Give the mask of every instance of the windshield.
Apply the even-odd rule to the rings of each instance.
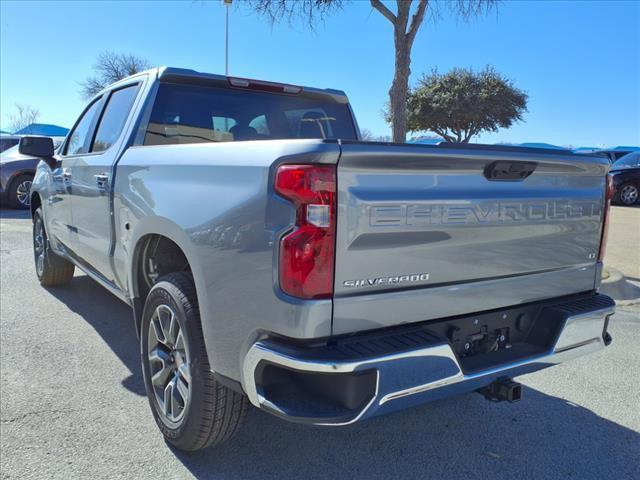
[[[635,168],[640,167],[640,152],[632,152],[622,157],[616,161],[612,169],[612,170],[616,170],[630,168]]]
[[[286,95],[244,90],[169,84],[160,84],[144,139],[144,145],[156,145],[279,139],[322,138],[356,140],[355,127],[347,104],[336,103],[329,97],[313,97],[302,95]]]

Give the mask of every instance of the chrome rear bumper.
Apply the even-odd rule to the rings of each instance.
[[[604,348],[607,320],[615,311],[614,301],[603,295],[596,295],[590,299],[555,305],[553,310],[562,314],[562,325],[552,347],[543,352],[474,372],[466,372],[447,340],[435,338],[423,333],[419,336],[397,333],[388,340],[399,340],[412,345],[405,349],[391,353],[362,354],[364,345],[353,345],[346,349],[303,349],[271,339],[263,339],[253,344],[245,357],[243,371],[243,386],[252,404],[288,420],[321,425],[344,425],[392,411],[480,388],[501,377],[513,377],[545,368]],[[351,380],[359,384],[348,395],[350,407],[319,405],[314,396],[322,397],[322,389],[332,389],[332,383],[338,385],[337,390],[344,391]],[[288,371],[300,386],[276,395],[271,393],[279,390],[261,385],[265,369],[275,367],[280,372],[270,376],[269,384],[286,384]],[[315,378],[319,379],[320,386],[313,387],[311,394],[305,391],[306,386],[313,384]]]

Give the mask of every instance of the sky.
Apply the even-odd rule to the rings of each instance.
[[[546,142],[558,145],[591,146],[640,145],[640,1],[506,1],[494,12],[467,23],[445,12],[436,20],[426,20],[416,38],[413,48],[410,85],[435,67],[442,73],[456,66],[480,69],[489,64],[529,94],[528,110],[523,121],[508,129],[475,137],[477,142]],[[0,0],[0,128],[7,125],[16,103],[30,105],[40,110],[40,122],[71,126],[85,103],[81,96],[79,83],[91,74],[98,54],[106,50],[130,53],[146,58],[152,64],[187,68],[214,73],[224,73],[224,8],[220,1],[184,1],[44,2]],[[380,136],[391,134],[382,114],[393,75],[394,53],[391,23],[364,0],[350,2],[311,31],[302,23],[271,25],[241,1],[235,0],[230,12],[230,37],[229,62],[231,75],[346,91],[361,126]]]

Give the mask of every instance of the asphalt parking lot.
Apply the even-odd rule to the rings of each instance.
[[[285,478],[454,478],[565,479],[640,478],[640,303],[627,300],[610,325],[614,342],[606,351],[518,379],[525,385],[524,400],[516,404],[491,404],[475,393],[450,399],[352,426],[333,429],[312,428],[286,423],[252,408],[241,434],[223,446],[187,456],[166,446],[152,419],[144,393],[130,309],[80,272],[68,287],[46,290],[37,284],[31,252],[31,223],[26,213],[2,209],[0,224],[0,453],[1,478],[214,478],[218,479]],[[640,216],[614,208],[611,233],[635,228],[640,234]],[[623,255],[638,245],[621,245],[612,234],[608,250]]]

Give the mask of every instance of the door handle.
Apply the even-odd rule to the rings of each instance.
[[[108,184],[109,176],[105,173],[100,173],[102,174],[98,174],[94,175],[95,180],[97,185],[100,190],[105,190]]]
[[[65,182],[65,183],[70,181],[72,177],[72,175],[69,169],[62,169],[62,171],[61,172],[54,175],[53,174],[54,181],[59,182]]]

